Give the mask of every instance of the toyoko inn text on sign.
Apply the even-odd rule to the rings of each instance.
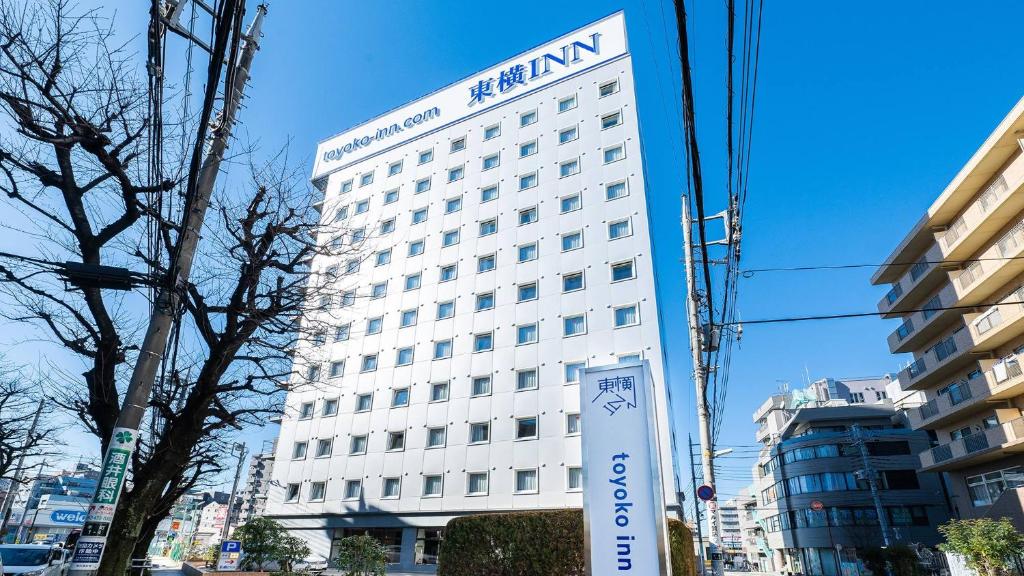
[[[498,65],[322,142],[318,147],[312,178],[316,180],[334,171],[484,110],[503,103],[516,96],[566,78],[578,72],[627,54],[623,14],[618,13],[571,34],[524,53]]]

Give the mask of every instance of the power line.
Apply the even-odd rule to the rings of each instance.
[[[909,262],[869,263],[859,263],[824,265],[809,265],[785,267],[771,267],[746,269],[741,271],[741,275],[745,278],[751,278],[755,273],[770,272],[794,272],[839,269],[874,268],[885,266],[892,266],[926,264],[931,265],[952,265],[957,266],[970,263],[990,261],[1008,261],[1024,259],[1024,255],[1020,256],[998,257],[990,257],[966,259],[920,260]]]
[[[823,315],[788,317],[781,318],[746,320],[729,322],[723,325],[740,325],[759,324],[782,323],[804,321],[843,319],[863,317],[883,316],[892,312],[865,312],[861,313],[854,313]],[[907,309],[894,312],[901,314],[911,314],[919,312],[929,312],[949,310],[967,310],[1002,305],[1010,305],[1017,304],[1024,305],[1024,301],[1007,301],[987,304],[983,303],[973,305],[951,306],[943,306],[915,309]]]

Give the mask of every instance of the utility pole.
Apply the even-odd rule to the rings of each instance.
[[[0,533],[4,533],[9,519],[10,509],[13,504],[16,493],[16,489],[20,486],[24,473],[24,464],[27,450],[37,427],[40,416],[45,404],[45,399],[40,399],[39,404],[27,433],[25,442],[17,463],[14,476],[11,481],[10,487],[4,496],[3,502],[0,506]]]
[[[693,452],[694,445],[692,440],[692,436],[688,434],[689,457],[691,470],[691,479],[693,486],[693,497],[695,524],[698,537],[699,548],[698,558],[700,570],[700,574],[704,574],[705,558],[705,552],[703,543],[701,514],[699,505],[700,501],[697,496],[696,465]]]
[[[244,443],[237,443],[233,445],[232,451],[238,448],[238,461],[228,504],[227,516],[222,530],[221,541],[227,540],[229,536],[232,513],[234,507],[237,490],[245,458],[248,452]]]
[[[864,440],[862,430],[859,424],[853,424],[851,427],[855,445],[859,447],[863,467],[862,472],[868,482],[877,517],[878,517],[885,547],[889,547],[891,543],[889,522],[882,505],[878,488],[876,473],[873,466],[870,461],[868,450]]]
[[[686,274],[688,321],[688,328],[693,367],[694,371],[693,375],[695,384],[702,471],[703,480],[708,485],[715,489],[714,457],[711,439],[710,419],[706,395],[708,367],[703,364],[702,353],[704,347],[700,317],[700,298],[696,288],[696,273],[693,255],[692,225],[688,197],[682,194],[682,226]],[[718,549],[720,537],[716,494],[706,506],[708,510],[709,543],[713,573],[717,575],[723,573],[722,559]]]
[[[261,4],[243,39],[237,62],[229,63],[232,82],[226,89],[224,107],[210,132],[211,138],[199,172],[193,197],[186,204],[187,210],[175,251],[172,256],[166,281],[159,285],[149,324],[103,461],[99,486],[90,506],[82,535],[76,547],[69,572],[70,576],[83,576],[94,573],[99,567],[107,540],[107,535],[123,489],[128,464],[136,447],[140,428],[181,298],[186,289],[205,216],[242,97],[261,32],[262,22],[267,10],[265,5]]]

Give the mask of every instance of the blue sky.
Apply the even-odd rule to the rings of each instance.
[[[1019,73],[1019,32],[1024,5],[1007,1],[972,4],[920,1],[847,3],[768,2],[764,23],[755,130],[743,243],[743,267],[880,262],[1024,91],[1024,78]],[[672,2],[559,2],[523,0],[514,3],[410,2],[278,2],[271,5],[241,120],[245,131],[270,151],[291,138],[293,152],[312,158],[315,144],[321,139],[619,9],[625,10],[635,71],[650,190],[670,381],[676,392],[676,424],[682,444],[694,426],[692,385],[684,321],[679,195],[684,181],[678,118],[679,77]],[[785,380],[795,386],[810,378],[874,375],[896,371],[903,359],[890,355],[884,342],[894,323],[870,319],[748,326],[733,355],[728,404],[720,445],[753,445],[752,411]],[[745,319],[824,313],[872,311],[885,289],[869,285],[870,269],[805,273],[764,273],[741,281],[738,310]],[[724,207],[725,65],[724,2],[699,0],[691,10],[697,111],[710,214]],[[145,3],[87,2],[118,9],[115,24],[122,35],[144,34],[148,18]],[[749,460],[731,459],[719,489],[724,496],[736,493]],[[16,359],[35,360],[28,344],[13,353]],[[0,232],[0,247],[13,243]],[[132,40],[143,51],[142,36]]]

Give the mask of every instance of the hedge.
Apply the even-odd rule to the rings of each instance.
[[[475,515],[452,519],[445,529],[438,560],[438,576],[583,576],[585,572],[583,514],[581,509]],[[673,576],[696,576],[696,566],[692,534],[684,522],[668,519]]]

